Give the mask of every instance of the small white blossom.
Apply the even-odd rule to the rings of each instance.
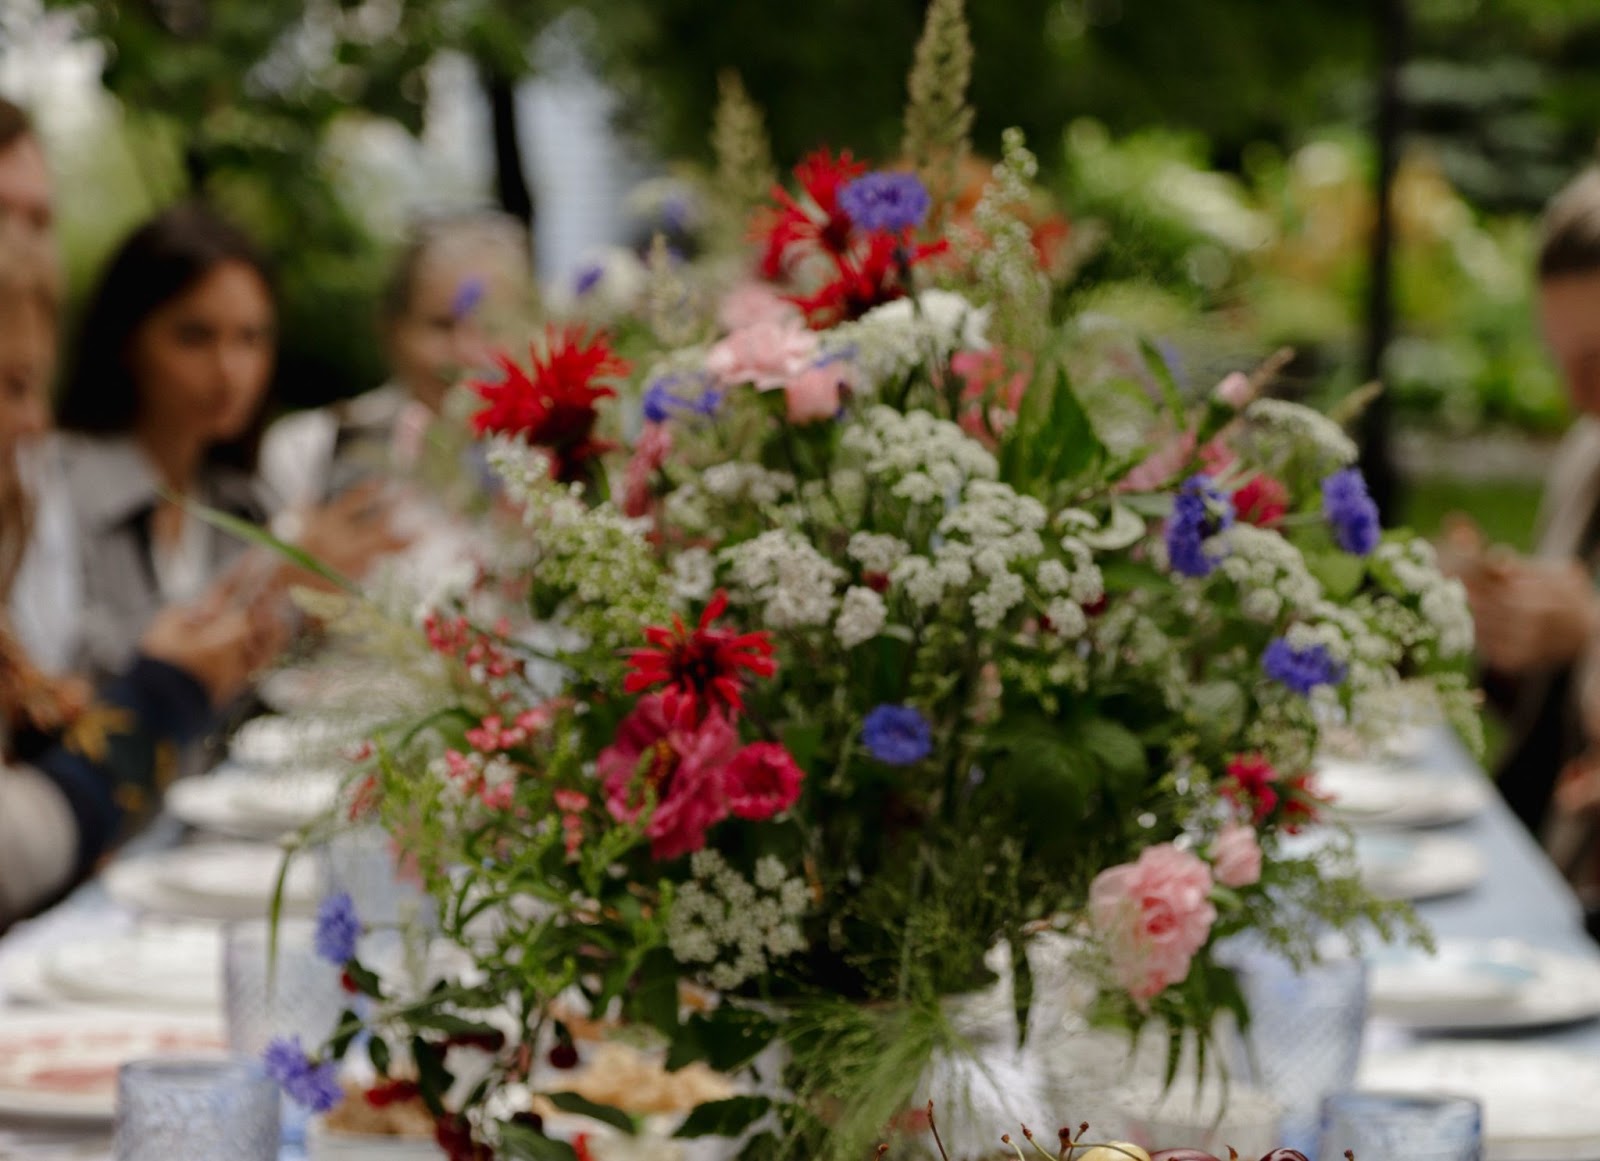
[[[740,875],[714,850],[702,850],[691,856],[691,881],[680,886],[667,920],[668,948],[681,963],[707,965],[710,984],[728,990],[767,972],[773,963],[806,948],[799,922],[810,907],[810,896],[803,879],[788,876],[780,860],[768,855],[757,863],[754,883]]]
[[[880,594],[869,588],[854,586],[847,590],[843,598],[835,626],[835,635],[844,648],[851,649],[872,639],[882,631],[887,619],[886,606]]]
[[[1219,568],[1240,590],[1242,608],[1247,616],[1262,622],[1276,621],[1286,608],[1293,612],[1309,612],[1321,600],[1321,587],[1308,570],[1300,551],[1278,533],[1241,522],[1231,527],[1218,538],[1226,544]]]
[[[763,604],[763,619],[768,627],[779,630],[827,624],[836,608],[835,587],[846,575],[798,533],[778,528],[723,551],[722,556],[729,564],[734,581]]]
[[[1245,413],[1249,421],[1273,429],[1277,435],[1337,467],[1342,467],[1354,463],[1358,457],[1358,450],[1352,439],[1337,423],[1311,408],[1279,399],[1263,398],[1251,403]]]
[[[904,541],[892,535],[858,532],[851,536],[847,549],[848,555],[859,563],[865,571],[886,574],[892,571],[896,565],[910,553],[910,548]]]
[[[998,628],[1007,613],[1023,601],[1025,594],[1025,587],[1022,578],[1012,573],[1003,573],[991,578],[989,586],[972,597],[970,602],[976,624],[980,629],[991,630]]]
[[[675,557],[672,563],[674,597],[682,604],[697,604],[709,598],[715,586],[715,562],[710,552],[702,547],[694,546],[684,550]]]

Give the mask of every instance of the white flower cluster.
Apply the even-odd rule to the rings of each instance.
[[[691,546],[678,553],[672,560],[673,597],[681,604],[690,605],[702,602],[709,598],[715,586],[715,560],[709,550],[698,546]]]
[[[847,358],[861,373],[864,384],[870,391],[883,382],[900,378],[929,360],[942,364],[957,351],[986,349],[990,307],[978,307],[956,292],[932,289],[919,293],[914,302],[906,297],[875,307],[857,321],[840,325],[824,333],[823,346],[824,353]]]
[[[795,479],[791,474],[769,470],[757,464],[733,461],[715,464],[706,468],[701,475],[702,485],[707,493],[719,500],[726,502],[746,500],[759,504],[772,504],[795,490]]]
[[[882,596],[871,588],[852,586],[844,595],[835,627],[835,634],[840,644],[846,649],[851,649],[876,637],[883,629],[887,620],[887,609]]]
[[[866,473],[893,481],[892,493],[915,504],[938,504],[960,492],[970,479],[995,480],[999,467],[993,455],[953,424],[920,409],[902,413],[885,406],[874,406],[842,435],[841,446],[864,457]]]
[[[1295,546],[1277,533],[1242,522],[1233,525],[1223,535],[1227,553],[1219,568],[1241,591],[1241,607],[1246,616],[1261,622],[1275,622],[1284,612],[1303,613],[1310,611],[1321,598],[1321,587],[1307,569],[1301,554]]]
[[[803,878],[788,876],[782,862],[773,856],[762,857],[756,865],[753,883],[738,873],[714,850],[702,850],[691,856],[692,879],[679,889],[667,921],[668,944],[673,956],[682,963],[712,965],[708,978],[713,988],[730,989],[767,972],[771,963],[804,949],[805,943],[799,924],[809,905],[809,892]]]
[[[1249,421],[1271,429],[1292,445],[1337,468],[1354,463],[1358,457],[1358,449],[1347,433],[1333,420],[1310,408],[1280,399],[1262,398],[1251,403],[1245,414]]]
[[[1438,654],[1445,658],[1465,655],[1473,648],[1475,637],[1474,625],[1464,586],[1458,580],[1444,576],[1438,568],[1436,551],[1426,540],[1416,538],[1408,542],[1385,542],[1374,552],[1374,564],[1388,571],[1403,590],[1417,598],[1419,612],[1431,629]]]
[[[540,584],[560,590],[569,598],[563,621],[599,648],[619,650],[638,643],[640,626],[668,620],[674,587],[672,578],[660,570],[639,521],[629,519],[608,503],[555,516],[551,509],[544,509],[545,522],[533,526]]]
[[[1371,688],[1392,685],[1396,678],[1395,667],[1402,657],[1397,642],[1368,620],[1360,608],[1343,606],[1321,599],[1309,611],[1310,619],[1292,626],[1284,633],[1288,644],[1297,650],[1307,650],[1319,645],[1325,649],[1331,658],[1348,668],[1347,682],[1350,689],[1357,692]]]
[[[868,572],[887,574],[910,553],[910,547],[902,540],[892,535],[863,532],[857,532],[851,536],[847,549],[848,555],[855,560]]]
[[[493,435],[487,442],[486,456],[489,467],[501,480],[509,498],[527,508],[547,502],[553,493],[561,489],[550,480],[550,459],[542,450],[532,447],[521,439],[504,435]]]
[[[733,580],[763,605],[762,618],[767,628],[779,630],[827,624],[837,605],[834,589],[846,575],[801,535],[791,530],[775,529],[723,551],[721,555],[729,564]]]
[[[1098,602],[1104,594],[1103,576],[1088,545],[1076,537],[1066,535],[1059,543],[1065,555],[1065,560],[1048,559],[1040,563],[1036,571],[1035,580],[1040,591],[1050,598],[1045,610],[1052,632],[1061,640],[1076,640],[1088,629],[1088,621],[1083,606]]]

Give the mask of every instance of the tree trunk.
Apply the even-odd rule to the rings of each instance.
[[[507,75],[492,64],[482,63],[480,69],[490,105],[495,166],[495,186],[497,201],[503,209],[523,222],[531,231],[534,217],[533,197],[526,178],[518,132],[518,121],[515,98],[516,79]]]
[[[1366,319],[1366,345],[1363,369],[1368,382],[1382,377],[1384,355],[1394,331],[1393,274],[1394,224],[1392,198],[1404,112],[1400,76],[1409,35],[1405,0],[1374,0],[1380,45],[1378,94],[1375,131],[1378,162],[1376,182],[1377,218],[1371,244],[1371,270]],[[1390,444],[1394,407],[1386,391],[1372,401],[1360,430],[1361,468],[1386,524],[1393,525],[1401,487]]]

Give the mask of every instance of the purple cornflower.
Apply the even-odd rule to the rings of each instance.
[[[306,1056],[298,1036],[274,1038],[263,1052],[262,1059],[265,1070],[291,1100],[315,1113],[327,1112],[343,1100],[343,1090],[337,1078],[338,1066],[335,1061],[317,1062]]]
[[[694,375],[670,374],[653,381],[644,392],[642,410],[645,420],[652,423],[663,423],[675,417],[684,415],[715,416],[722,399],[721,392],[714,388],[706,377]]]
[[[606,272],[604,265],[598,261],[591,261],[578,268],[574,275],[573,289],[576,296],[582,298],[593,292],[603,279]]]
[[[873,757],[889,765],[903,766],[913,764],[927,757],[934,749],[931,728],[925,717],[916,709],[908,706],[885,704],[877,707],[868,714],[863,724],[863,743]]]
[[[1378,546],[1381,536],[1379,511],[1358,468],[1347,468],[1328,477],[1322,481],[1323,513],[1332,529],[1335,541],[1345,551],[1358,556],[1367,556]]]
[[[1166,547],[1171,568],[1186,577],[1204,578],[1214,570],[1221,553],[1208,551],[1206,542],[1232,525],[1234,514],[1231,498],[1213,486],[1209,476],[1198,474],[1186,480],[1175,498],[1166,527]]]
[[[467,277],[460,282],[452,300],[452,316],[457,320],[464,319],[473,313],[481,303],[486,293],[486,287],[483,278]]]
[[[314,940],[316,951],[323,959],[341,966],[355,958],[358,941],[362,928],[351,896],[345,892],[338,892],[325,898],[321,903],[318,910]]]
[[[1307,696],[1318,686],[1333,686],[1342,683],[1347,674],[1347,667],[1332,657],[1326,647],[1318,643],[1299,649],[1282,637],[1277,637],[1270,642],[1263,654],[1262,665],[1267,676],[1277,681],[1301,696]]]
[[[927,216],[931,205],[930,195],[919,179],[912,173],[892,171],[875,171],[850,182],[839,191],[839,205],[857,226],[870,231],[898,234],[918,227]]]

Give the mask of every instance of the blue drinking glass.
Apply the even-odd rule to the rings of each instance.
[[[1327,1098],[1322,1107],[1320,1157],[1324,1161],[1337,1161],[1348,1151],[1358,1160],[1404,1157],[1405,1161],[1481,1161],[1483,1155],[1482,1110],[1478,1102],[1467,1097],[1366,1092],[1343,1092]]]
[[[119,1069],[114,1154],[117,1161],[218,1161],[276,1161],[280,1150],[279,1095],[277,1086],[256,1063],[244,1060],[204,1060],[160,1059],[131,1062]]]

